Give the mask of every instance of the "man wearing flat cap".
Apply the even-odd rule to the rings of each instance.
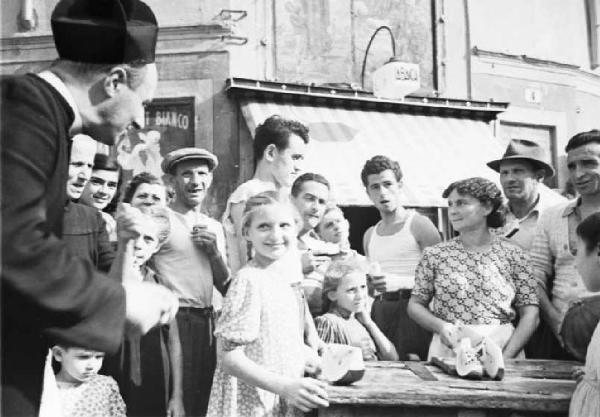
[[[539,186],[543,180],[554,176],[554,170],[547,159],[543,148],[533,141],[521,139],[512,139],[509,144],[502,158],[488,162],[488,166],[500,174],[500,182],[508,202],[505,226],[498,232],[527,251],[530,250],[539,216],[547,208],[565,201],[560,195],[549,191],[542,193]]]
[[[212,181],[212,174],[218,163],[217,157],[205,149],[191,147],[175,150],[166,155],[161,166],[175,192],[175,197],[168,210],[171,227],[171,231],[168,238],[151,260],[160,282],[175,293],[179,300],[180,308],[176,316],[182,349],[183,375],[183,398],[186,415],[201,416],[206,414],[216,361],[216,347],[213,332],[214,328],[213,287],[225,296],[229,281],[229,272],[225,262],[226,254],[224,231],[220,223],[202,213],[202,205]]]
[[[144,105],[152,99],[157,82],[157,71],[154,62],[155,47],[158,28],[153,12],[140,0],[60,0],[52,14],[51,23],[59,58],[48,70],[38,74],[5,77],[0,80],[2,99],[0,127],[1,152],[2,222],[2,416],[38,415],[44,365],[49,341],[107,352],[115,351],[119,345],[126,321],[143,332],[157,324],[169,321],[177,309],[177,301],[171,292],[159,286],[145,283],[120,284],[95,271],[92,263],[71,254],[61,239],[71,135],[85,133],[107,145],[113,145],[116,137],[129,127],[140,128],[144,123]],[[130,208],[123,211],[118,224],[127,232],[136,234],[141,224],[134,210]]]

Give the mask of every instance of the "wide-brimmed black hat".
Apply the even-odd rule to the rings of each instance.
[[[51,21],[52,30],[57,51],[60,58],[76,62],[104,64],[143,63],[154,63],[158,26],[154,13],[146,4],[138,0],[61,0],[56,6],[52,14]]]
[[[549,178],[555,175],[555,171],[547,160],[546,154],[543,148],[535,142],[523,139],[512,139],[509,144],[502,158],[488,162],[487,166],[496,171],[499,172],[501,162],[508,160],[527,160],[533,163],[537,167],[544,170],[545,174],[545,178]]]

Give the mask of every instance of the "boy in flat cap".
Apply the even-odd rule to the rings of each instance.
[[[176,316],[181,344],[183,368],[183,398],[186,415],[195,416],[202,416],[206,414],[216,362],[216,349],[215,340],[212,333],[214,329],[214,311],[212,305],[214,286],[224,296],[229,282],[229,272],[225,262],[226,256],[224,231],[220,223],[202,213],[202,205],[212,181],[212,174],[218,163],[217,157],[206,150],[199,148],[183,148],[168,153],[162,163],[162,168],[175,192],[175,198],[168,210],[172,233],[151,260],[153,267],[163,284],[174,292],[179,299],[180,309]]]
[[[154,58],[157,30],[156,20],[151,10],[139,0],[62,0],[56,5],[51,21],[59,58],[50,69],[39,74],[5,77],[0,80],[2,105],[0,117],[2,208],[2,273],[2,416],[37,415],[49,337],[56,342],[110,352],[118,347],[126,320],[143,332],[160,322],[168,322],[177,310],[177,300],[168,290],[153,284],[139,283],[122,285],[95,271],[91,262],[72,255],[61,240],[71,135],[85,133],[108,145],[114,144],[115,138],[128,127],[142,127],[144,123],[144,105],[152,99],[158,81]],[[135,235],[141,226],[135,210],[125,210],[119,220],[120,226]]]

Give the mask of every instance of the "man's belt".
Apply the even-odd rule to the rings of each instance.
[[[214,317],[215,313],[214,309],[212,306],[203,308],[198,307],[180,306],[178,312],[195,314],[196,315],[200,315],[206,317]]]
[[[379,296],[382,300],[389,301],[398,301],[401,299],[410,299],[412,290],[408,289],[402,289],[400,290],[391,292],[387,292],[380,295]]]

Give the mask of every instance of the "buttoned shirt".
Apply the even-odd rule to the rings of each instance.
[[[536,231],[539,218],[544,211],[549,208],[558,204],[566,202],[567,200],[555,192],[548,189],[543,190],[541,188],[536,202],[526,215],[518,219],[511,210],[509,204],[506,216],[506,221],[504,226],[495,230],[496,234],[503,236],[527,251],[531,250],[531,248]]]
[[[551,301],[555,308],[560,312],[562,321],[571,302],[579,298],[597,294],[588,291],[575,268],[576,240],[575,230],[581,219],[577,207],[581,204],[581,200],[577,199],[547,209],[540,217],[530,253],[534,269],[534,276],[540,286],[546,289],[550,280],[553,280]]]

